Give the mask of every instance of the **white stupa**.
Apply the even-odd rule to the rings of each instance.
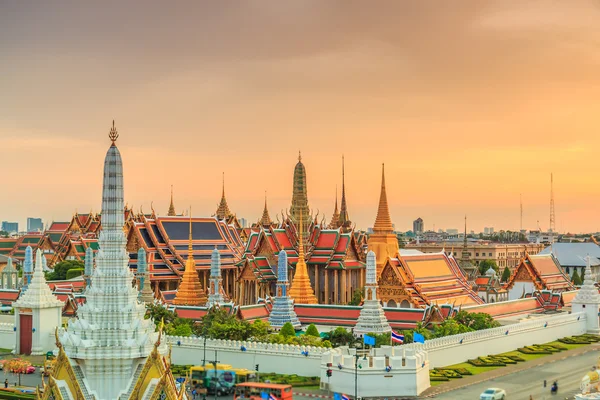
[[[206,305],[209,308],[216,306],[222,306],[225,302],[223,294],[222,285],[221,262],[219,250],[215,247],[215,248],[212,252],[211,256],[210,277],[209,282],[208,301]]]
[[[600,322],[599,318],[600,296],[598,290],[595,286],[593,276],[590,265],[590,258],[588,254],[586,261],[585,275],[583,284],[576,295],[572,302],[572,313],[583,312],[586,314],[586,332],[592,334],[600,334]]]
[[[113,124],[110,136],[113,142],[105,156],[102,199],[102,229],[98,238],[99,249],[95,258],[95,267],[91,275],[90,284],[85,291],[86,303],[77,310],[77,319],[70,319],[67,330],[60,336],[61,344],[72,365],[77,382],[84,395],[94,396],[96,400],[109,400],[130,398],[128,394],[132,391],[148,357],[152,352],[156,343],[161,354],[165,354],[167,350],[166,343],[160,341],[152,319],[143,319],[146,312],[144,303],[138,301],[138,291],[133,285],[134,277],[129,267],[129,256],[126,246],[126,238],[123,230],[124,222],[124,195],[122,159],[115,142],[118,136]],[[151,396],[154,389],[148,388]]]
[[[363,306],[353,332],[357,336],[362,336],[369,333],[380,334],[391,332],[391,328],[384,313],[383,309],[377,297],[377,281],[376,254],[372,251],[367,252],[366,280]]]
[[[24,354],[41,355],[54,349],[53,333],[57,327],[61,327],[63,303],[52,292],[46,282],[43,270],[43,253],[38,249],[36,253],[35,267],[26,291],[12,304],[15,311],[16,340],[14,350],[14,354]]]

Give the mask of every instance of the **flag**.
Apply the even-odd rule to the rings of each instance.
[[[347,395],[343,394],[341,396],[341,400],[349,400],[349,397]]]
[[[424,343],[425,341],[425,340],[424,336],[416,332],[414,332],[413,335],[413,342],[418,343]]]
[[[393,342],[400,343],[401,345],[404,341],[404,335],[400,334],[397,333],[392,330],[391,334],[391,338]]]
[[[375,346],[375,338],[367,335],[365,335],[363,336],[364,344],[366,345],[370,345]]]
[[[277,400],[279,399],[272,394],[269,394],[269,396],[268,400]]]
[[[333,400],[341,400],[341,395],[338,393],[334,392],[333,396]]]
[[[261,395],[261,399],[263,399],[268,400],[269,396],[268,393],[264,392],[261,392],[260,395]]]

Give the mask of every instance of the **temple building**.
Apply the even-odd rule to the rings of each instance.
[[[204,306],[208,300],[200,282],[194,260],[192,236],[192,220],[190,216],[189,227],[189,241],[188,256],[186,262],[185,269],[181,281],[178,286],[176,295],[173,301],[173,305]]]
[[[504,287],[508,292],[508,299],[512,300],[525,297],[525,293],[531,293],[535,291],[548,290],[555,293],[574,290],[575,287],[570,280],[569,276],[565,274],[557,260],[553,254],[544,254],[530,255],[526,253],[521,262],[513,272]]]
[[[303,221],[302,226],[300,229],[304,234],[303,240],[307,243],[310,232],[310,227],[312,219],[310,213],[307,194],[307,181],[306,170],[302,160],[301,154],[299,151],[298,161],[294,169],[293,182],[293,195],[289,215],[294,224],[298,225],[301,219]]]
[[[483,300],[474,292],[453,256],[448,256],[445,252],[437,253],[423,253],[411,251],[400,250],[393,258],[389,258],[385,265],[378,281],[379,287],[379,297],[385,307],[421,308],[435,304],[451,304],[459,306],[483,304]]]
[[[373,251],[369,251],[367,255],[366,281],[363,304],[354,330],[354,334],[361,337],[366,334],[372,333],[381,334],[391,332],[391,328],[388,322],[381,304],[377,295],[377,281],[376,256]]]
[[[305,250],[305,260],[311,285],[320,304],[348,304],[354,291],[364,287],[365,267],[364,237],[362,233],[354,231],[343,233],[342,228],[334,229],[327,229],[312,222],[308,242],[303,242]],[[282,249],[286,252],[290,269],[291,283],[295,279],[293,273],[299,260],[299,237],[294,223],[290,219],[277,226],[261,227],[250,235],[245,251],[239,264],[240,270],[238,279],[239,285],[238,295],[235,299],[238,304],[255,304],[261,298],[272,296],[276,293],[277,271],[277,256]]]
[[[294,310],[293,300],[288,295],[289,284],[287,275],[288,273],[288,263],[286,251],[280,250],[278,257],[278,266],[277,293],[273,299],[272,306],[269,316],[269,324],[275,329],[281,329],[285,323],[290,322],[295,329],[301,329],[301,324]]]
[[[305,260],[304,253],[302,223],[302,216],[300,216],[299,249],[298,259],[295,268],[294,278],[288,295],[298,304],[317,304],[318,302],[311,284]]]
[[[384,165],[382,165],[382,179],[379,203],[378,210],[372,234],[368,237],[368,249],[377,255],[377,270],[378,276],[381,276],[383,268],[388,259],[394,257],[398,254],[399,248],[398,240],[393,228],[392,220],[390,216],[385,183],[385,172]]]
[[[105,157],[102,202],[103,228],[99,236],[99,249],[90,285],[85,292],[86,302],[78,308],[77,318],[70,319],[66,331],[59,333],[56,329],[57,360],[43,393],[37,392],[37,398],[48,399],[86,399],[107,400],[139,398],[186,399],[185,386],[178,390],[170,370],[170,359],[166,358],[167,347],[161,336],[161,331],[155,332],[154,321],[144,318],[146,311],[144,303],[138,301],[138,291],[132,284],[134,276],[129,268],[129,258],[126,248],[126,238],[124,230],[123,197],[123,173],[121,156],[115,144],[118,135],[113,123],[110,135],[112,143]]]
[[[20,284],[18,275],[18,271],[14,268],[13,263],[11,258],[9,257],[6,264],[0,273],[0,287],[3,289],[9,289],[14,290],[19,288]]]

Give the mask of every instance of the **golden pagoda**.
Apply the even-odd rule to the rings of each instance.
[[[375,252],[377,258],[376,262],[377,268],[377,276],[379,277],[386,262],[389,257],[396,257],[399,252],[398,238],[394,232],[388,206],[385,182],[385,173],[384,164],[382,164],[382,179],[380,196],[378,210],[373,230],[373,234],[370,235],[368,241],[368,250]]]
[[[176,216],[176,213],[173,200],[173,187],[171,184],[171,196],[170,205],[168,211],[168,216]]]
[[[292,285],[289,291],[289,296],[294,300],[296,304],[318,304],[318,302],[311,285],[304,254],[302,224],[302,214],[300,214],[299,233],[298,231],[299,243],[299,252],[298,261],[296,264],[295,273],[293,279]]]
[[[189,239],[188,257],[186,261],[185,270],[174,299],[172,303],[176,305],[199,306],[204,306],[208,300],[200,282],[199,277],[197,272],[193,255],[192,236],[192,224],[191,209],[190,207]]]

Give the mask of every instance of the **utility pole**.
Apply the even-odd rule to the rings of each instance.
[[[553,183],[553,175],[551,172],[551,189],[550,210],[550,231],[553,232],[555,231],[555,206],[554,202]]]
[[[214,400],[217,400],[218,386],[217,388],[218,383],[217,368],[217,364],[221,361],[217,360],[217,351],[215,348],[215,355],[214,360],[210,361],[209,362],[213,365],[215,382],[214,395]],[[210,382],[209,385],[210,387]]]

